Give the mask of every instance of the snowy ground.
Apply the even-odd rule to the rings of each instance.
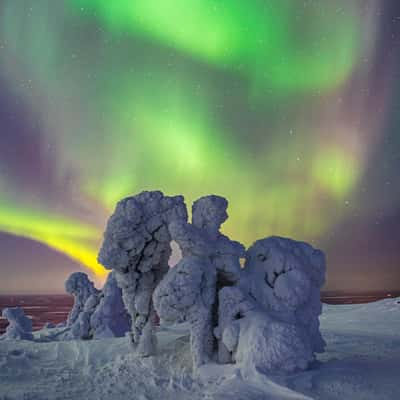
[[[233,366],[212,365],[200,371],[200,376],[192,378],[187,331],[185,325],[158,332],[160,356],[144,359],[135,358],[125,338],[88,341],[44,341],[48,333],[41,332],[43,342],[11,341],[0,342],[0,399],[44,400],[49,399],[108,399],[140,400],[151,399],[191,399],[245,400],[260,399],[314,399],[391,400],[400,399],[400,297],[362,305],[325,305],[321,320],[322,333],[327,343],[327,352],[320,356],[317,364],[309,371],[285,377],[274,376],[267,378],[255,372],[245,376]]]

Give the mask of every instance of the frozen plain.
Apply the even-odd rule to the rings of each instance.
[[[400,398],[400,298],[357,305],[324,305],[320,318],[322,334],[327,343],[326,351],[308,371],[284,376],[266,376],[254,371],[242,371],[233,365],[222,365],[212,364],[201,367],[198,376],[192,377],[188,330],[185,324],[159,329],[157,333],[159,353],[156,357],[138,358],[133,354],[126,338],[105,339],[86,341],[55,341],[57,329],[43,330],[35,333],[35,341],[0,341],[0,400],[101,399],[113,400],[188,399],[246,400],[261,399],[311,399],[394,400]]]

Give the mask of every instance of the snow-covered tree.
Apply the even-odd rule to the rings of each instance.
[[[220,362],[232,360],[239,364],[248,374],[252,371],[287,372],[306,369],[315,357],[315,352],[322,352],[325,345],[319,330],[319,315],[321,311],[320,289],[324,281],[325,267],[325,259],[322,252],[305,243],[278,237],[271,237],[256,241],[247,251],[245,264],[241,278],[237,284],[223,288],[219,293],[219,324],[215,331],[216,336],[220,339],[225,347],[225,352],[219,353]]]
[[[120,337],[130,330],[130,318],[125,308],[122,298],[122,291],[117,285],[114,272],[111,272],[108,276],[105,285],[101,291],[95,290],[87,299],[77,317],[73,323],[69,325],[69,330],[65,333],[64,338],[69,339],[93,339],[109,337]],[[86,279],[81,280],[86,282],[85,287],[92,286],[92,282],[88,285]]]
[[[5,340],[33,340],[32,329],[32,320],[25,315],[23,309],[19,307],[14,307],[12,308],[7,308],[3,309],[2,313],[2,317],[7,319],[9,323],[4,334],[0,336],[0,339]]]
[[[122,290],[124,304],[132,320],[131,335],[132,341],[140,355],[147,356],[153,354],[155,350],[155,339],[153,335],[153,327],[156,317],[152,301],[152,293],[169,268],[168,261],[171,254],[171,237],[167,226],[173,221],[187,221],[187,210],[182,196],[169,197],[158,191],[146,191],[137,195],[123,199],[117,204],[114,214],[109,218],[104,235],[103,243],[98,256],[99,262],[107,268],[115,271],[115,275],[118,285]]]
[[[125,308],[122,298],[122,290],[118,287],[114,271],[110,272],[110,273],[99,297],[99,302],[90,318],[90,327],[93,338],[120,337],[124,336],[130,329],[130,318]]]
[[[71,326],[78,318],[83,311],[86,303],[90,296],[96,296],[100,293],[94,286],[93,282],[89,280],[87,274],[80,272],[73,272],[65,282],[65,288],[67,293],[73,295],[74,299],[74,304],[68,316],[67,322],[67,326]]]
[[[113,269],[118,286],[122,289],[124,303],[132,319],[132,338],[140,355],[152,355],[155,347],[153,328],[156,310],[162,322],[188,321],[190,325],[191,345],[193,364],[196,369],[216,357],[220,363],[236,362],[247,371],[256,370],[279,372],[288,372],[305,369],[315,358],[315,353],[323,351],[325,345],[319,330],[319,316],[321,312],[320,289],[324,282],[325,272],[325,258],[322,252],[305,243],[278,237],[271,237],[256,241],[246,252],[244,246],[222,234],[220,228],[227,218],[227,200],[222,197],[213,195],[203,197],[195,201],[192,208],[192,222],[188,224],[186,208],[182,196],[166,197],[160,192],[143,192],[138,195],[122,200],[109,220],[98,260],[109,269]],[[172,239],[179,247],[183,258],[172,269],[168,268]],[[242,256],[246,258],[244,268],[239,267]]]
[[[233,284],[239,280],[240,274],[240,267],[239,258],[244,255],[245,249],[240,243],[232,241],[220,232],[220,227],[227,218],[227,200],[219,196],[211,195],[200,198],[193,203],[191,224],[184,221],[173,221],[169,226],[171,237],[180,247],[183,259],[174,267],[170,270],[157,289],[153,296],[157,311],[162,319],[178,321],[182,317],[191,323],[191,343],[194,366],[198,367],[209,360],[214,346],[215,338],[213,334],[214,324],[213,318],[217,311],[217,292],[222,287]],[[223,346],[222,341],[219,346]]]
[[[207,259],[194,256],[186,256],[174,267],[167,274],[157,287],[153,296],[155,308],[164,322],[176,322],[183,318],[190,323],[191,343],[191,350],[195,368],[210,361],[212,355],[214,339],[213,334],[212,308],[215,298],[216,270]]]
[[[244,272],[245,276],[244,281],[248,287],[249,293],[266,312],[278,316],[281,320],[298,325],[303,329],[313,351],[320,352],[324,351],[325,343],[319,331],[319,316],[322,310],[322,304],[320,300],[320,290],[325,280],[325,257],[322,251],[315,249],[310,244],[280,237],[269,237],[255,242],[247,252]]]

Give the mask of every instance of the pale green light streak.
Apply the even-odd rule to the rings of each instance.
[[[261,91],[265,86],[285,90],[303,90],[332,88],[342,82],[349,76],[361,47],[361,25],[356,16],[354,4],[343,3],[347,13],[341,13],[337,2],[315,1],[305,7],[290,0],[279,0],[266,2],[255,0],[244,1],[240,0],[219,1],[211,0],[140,0],[133,2],[129,0],[122,0],[113,2],[106,0],[71,0],[75,7],[83,12],[100,19],[112,32],[119,34],[127,32],[155,40],[168,47],[174,47],[195,57],[223,68],[227,67],[240,74],[244,73]],[[309,18],[298,18],[307,14]]]
[[[332,148],[323,149],[316,155],[311,172],[313,177],[318,184],[331,195],[338,199],[340,199],[347,195],[355,185],[359,177],[359,171],[358,162],[351,155],[347,153],[347,149],[336,148],[332,147]]]

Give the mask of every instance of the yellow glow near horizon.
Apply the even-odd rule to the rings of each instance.
[[[98,228],[63,217],[49,215],[36,210],[20,209],[15,209],[9,206],[3,205],[0,208],[0,230],[19,236],[38,241],[66,255],[90,269],[99,277],[103,277],[107,274],[107,270],[101,265],[97,261],[98,241],[101,233]]]

